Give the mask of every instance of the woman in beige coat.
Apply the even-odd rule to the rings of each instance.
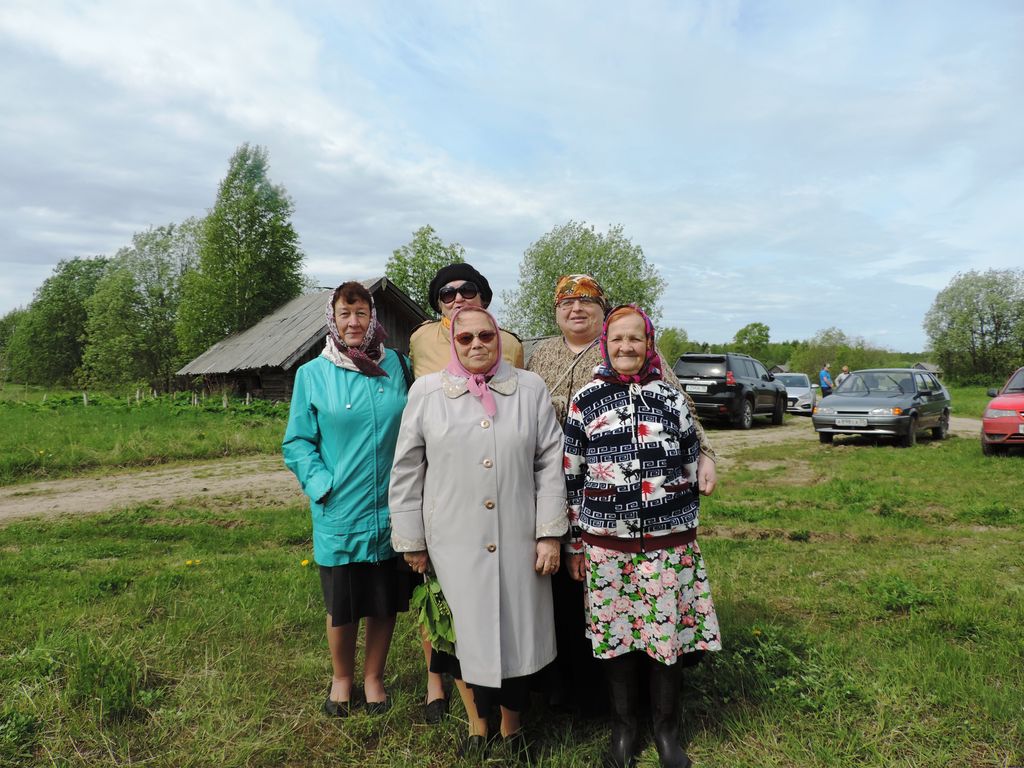
[[[471,729],[462,753],[481,757],[487,745],[487,712],[492,704],[501,704],[501,732],[513,750],[525,747],[518,719],[529,689],[525,678],[552,662],[556,653],[549,577],[559,566],[559,537],[567,530],[560,430],[544,382],[536,375],[502,362],[497,323],[483,308],[465,307],[453,316],[451,362],[446,370],[417,379],[409,393],[409,402],[402,419],[390,488],[393,545],[418,573],[433,568],[451,607],[456,637],[457,674],[474,690],[475,706],[466,705]]]

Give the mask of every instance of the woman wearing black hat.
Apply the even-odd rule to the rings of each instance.
[[[450,318],[455,311],[463,306],[473,306],[488,307],[493,295],[487,279],[472,266],[465,263],[457,263],[441,268],[429,285],[429,297],[432,307],[442,316],[440,320],[424,322],[414,332],[410,340],[410,353],[415,377],[437,372],[448,366],[450,354]],[[516,335],[501,329],[503,358],[516,368],[524,368],[524,356],[522,344]]]

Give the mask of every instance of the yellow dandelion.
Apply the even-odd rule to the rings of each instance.
[[[199,559],[195,559],[194,561],[194,565],[199,565],[201,562],[201,560]]]
[[[190,559],[185,561],[185,565],[188,566],[192,566],[193,564],[193,560]]]
[[[751,631],[754,636],[760,636],[762,633],[761,629],[755,628]]]
[[[308,559],[304,559],[300,562],[301,566],[306,567],[308,566],[310,561]]]

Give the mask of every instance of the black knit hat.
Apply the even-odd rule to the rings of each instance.
[[[429,299],[431,306],[440,314],[439,293],[442,288],[449,283],[456,280],[470,281],[476,284],[479,289],[482,306],[486,308],[491,302],[493,295],[487,279],[472,266],[466,263],[456,263],[441,268],[429,284]]]

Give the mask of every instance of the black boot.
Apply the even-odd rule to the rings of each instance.
[[[679,681],[679,663],[668,665],[652,661],[650,668],[650,695],[652,715],[652,732],[662,768],[689,768],[692,764],[679,742],[678,715]]]
[[[634,764],[637,751],[639,734],[637,714],[639,706],[640,691],[639,678],[639,656],[635,653],[628,653],[604,663],[610,696],[610,705],[613,721],[609,747],[604,757],[604,765],[608,768],[631,768]]]

